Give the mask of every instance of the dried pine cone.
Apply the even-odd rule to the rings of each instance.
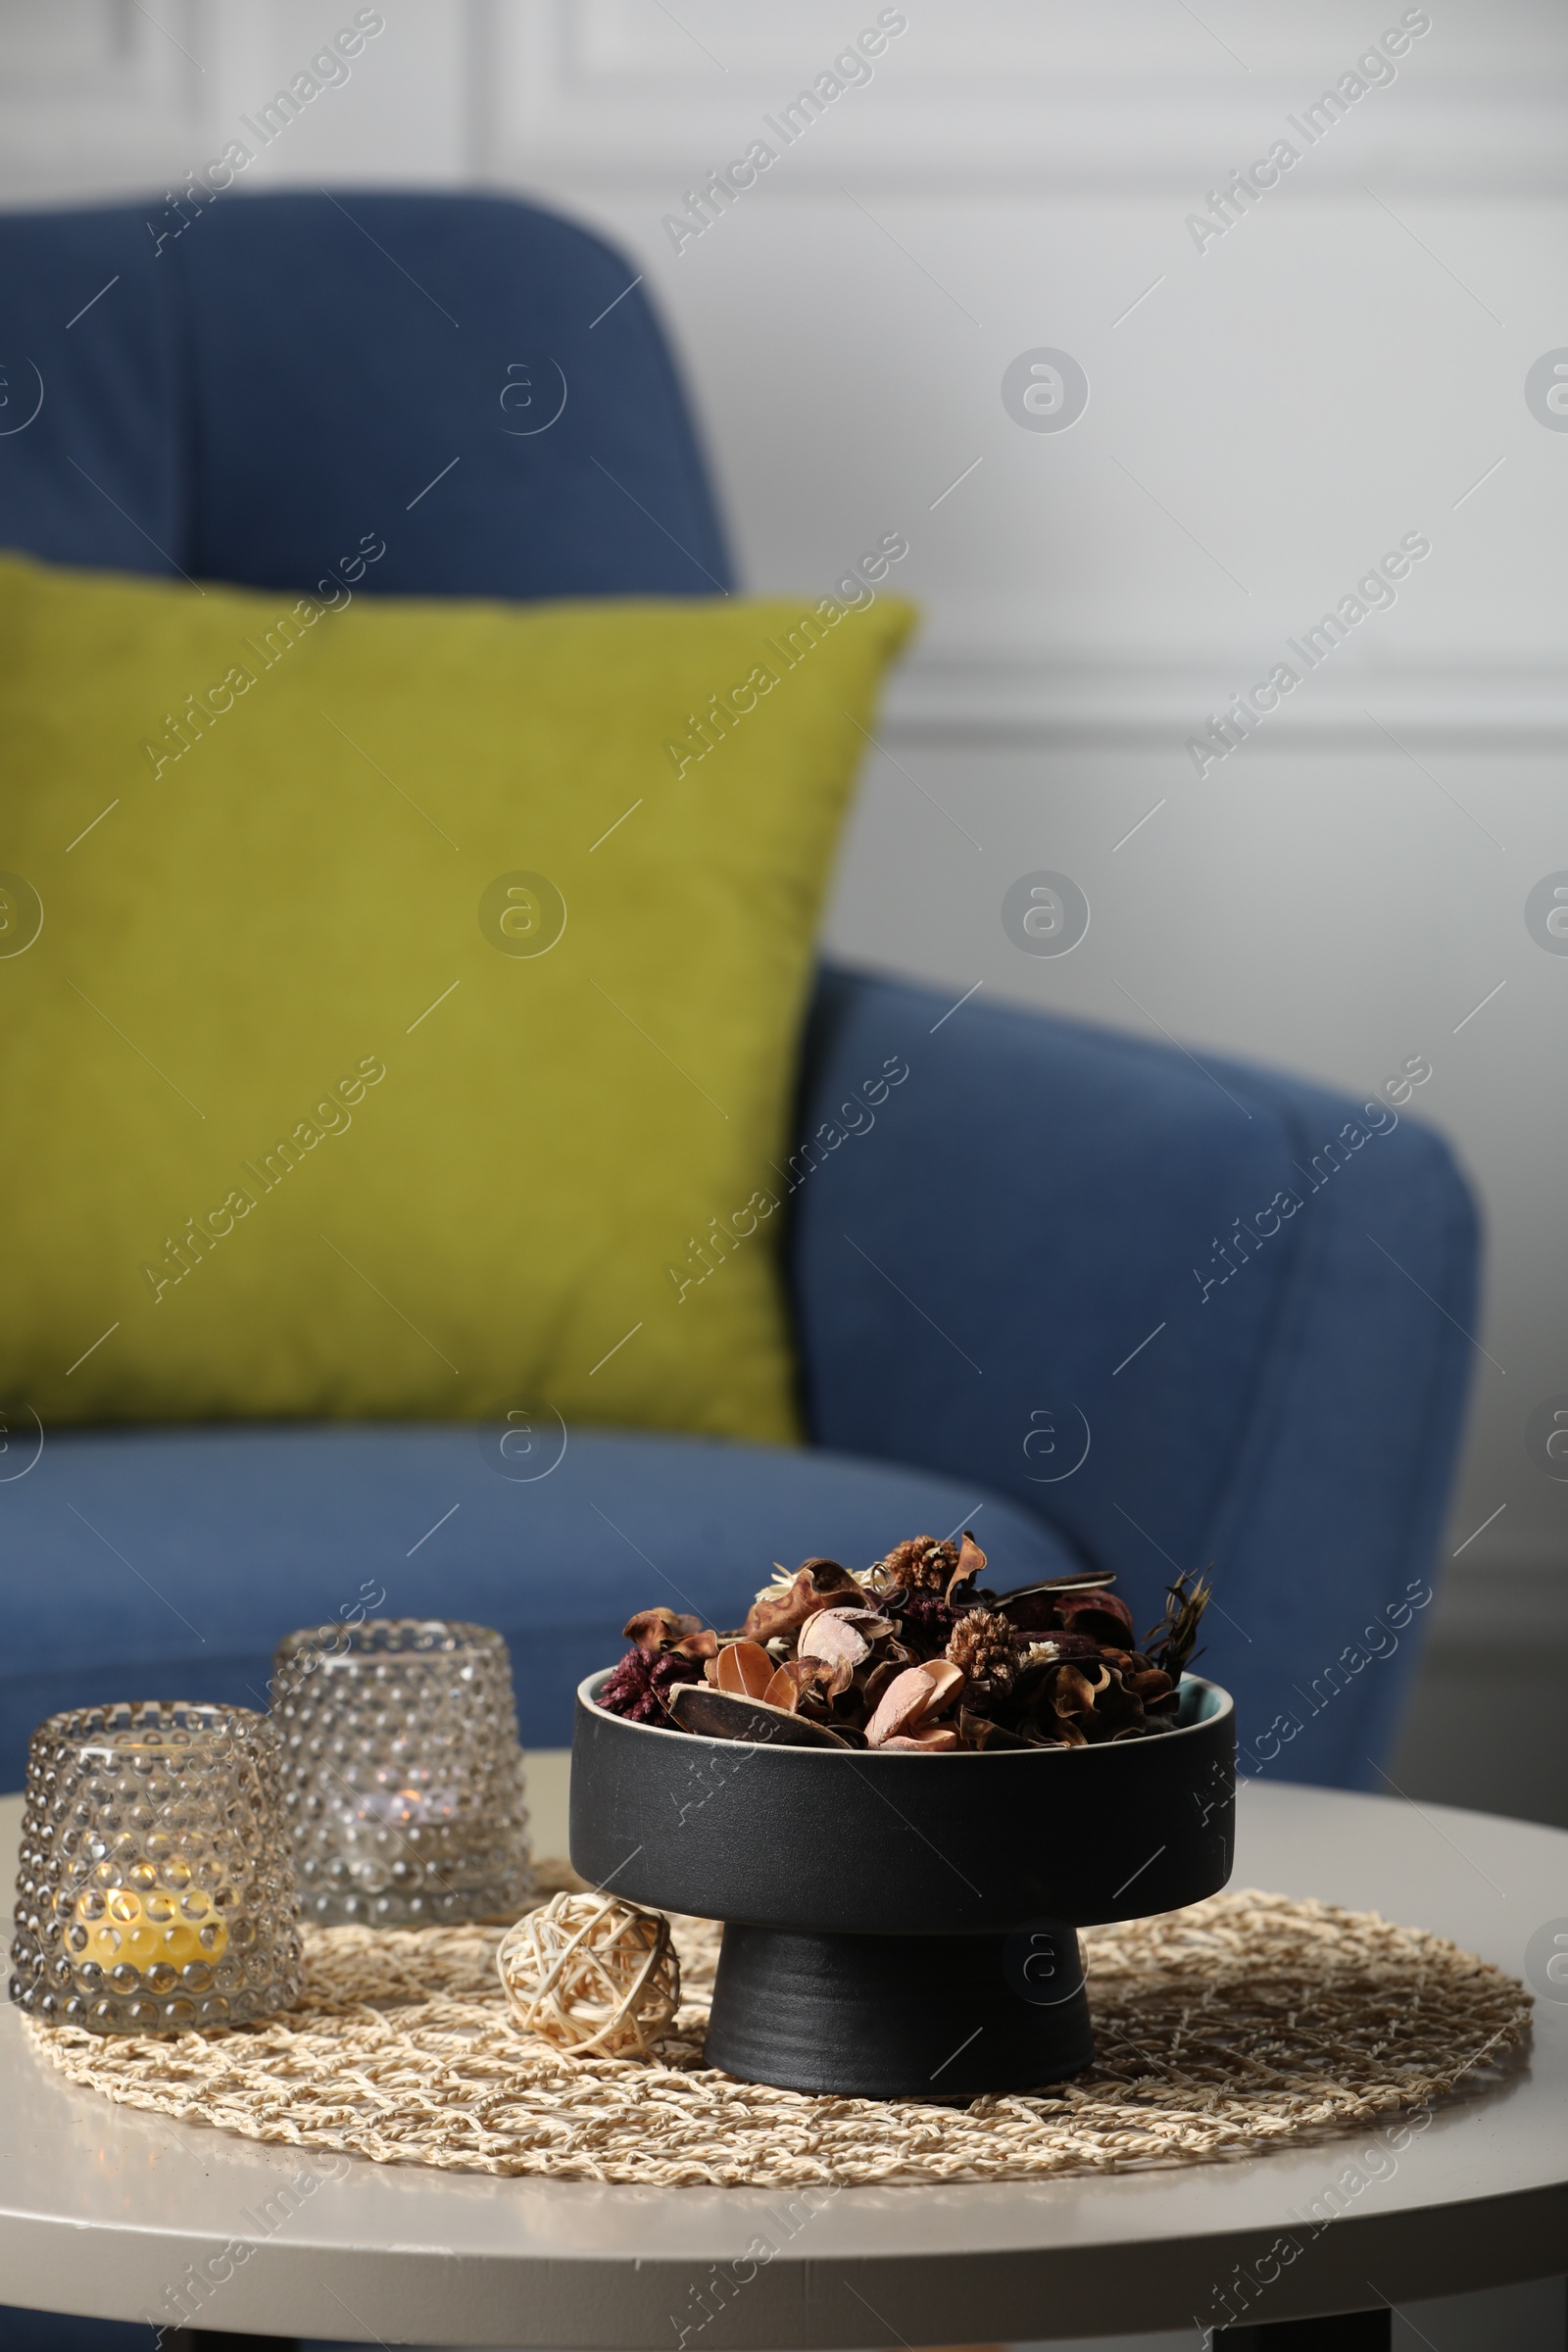
[[[672,1654],[653,1655],[641,1647],[632,1647],[610,1673],[598,1695],[598,1704],[608,1711],[632,1721],[667,1726],[669,1720],[662,1700],[675,1685],[702,1679],[702,1662]]]
[[[974,1609],[959,1617],[947,1643],[946,1657],[964,1672],[970,1691],[1004,1699],[1011,1692],[1023,1648],[1011,1624],[998,1612],[983,1607]]]
[[[876,1566],[896,1584],[910,1592],[928,1592],[943,1594],[959,1561],[959,1546],[951,1541],[939,1541],[928,1534],[900,1542]]]

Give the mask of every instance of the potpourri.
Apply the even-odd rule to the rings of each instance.
[[[966,1530],[960,1544],[922,1535],[900,1543],[863,1572],[829,1559],[809,1558],[792,1573],[780,1567],[736,1631],[705,1629],[697,1617],[657,1606],[636,1614],[623,1629],[632,1646],[600,1688],[598,1705],[628,1720],[709,1737],[775,1743],[929,1753],[1082,1745],[1156,1735],[1176,1728],[1180,1679],[1193,1651],[1210,1587],[1182,1573],[1168,1590],[1166,1614],[1138,1642],[1128,1604],[1112,1591],[1113,1572],[1088,1569],[999,1594],[982,1586],[987,1557]]]

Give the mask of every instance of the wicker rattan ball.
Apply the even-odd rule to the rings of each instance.
[[[674,2018],[680,1999],[680,1970],[666,1918],[606,1894],[564,1892],[515,1923],[505,1935],[496,1954],[499,1975],[517,2029],[585,2054],[647,2057]]]

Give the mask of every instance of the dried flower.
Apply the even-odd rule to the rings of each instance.
[[[931,1592],[943,1596],[959,1564],[959,1548],[954,1543],[923,1535],[899,1543],[875,1567],[892,1586],[901,1587],[912,1592]]]
[[[945,1655],[966,1675],[972,1698],[981,1694],[1004,1700],[1011,1693],[1024,1647],[1008,1619],[983,1606],[971,1610],[958,1619],[949,1639]]]
[[[666,1722],[665,1697],[677,1687],[700,1680],[703,1669],[699,1662],[667,1653],[661,1656],[633,1646],[610,1673],[600,1691],[598,1703],[611,1712],[636,1722]]]
[[[951,1605],[937,1593],[928,1592],[910,1592],[901,1595],[896,1603],[890,1598],[884,1604],[897,1619],[902,1640],[920,1655],[942,1655],[962,1611]]]

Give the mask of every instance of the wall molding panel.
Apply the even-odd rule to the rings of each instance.
[[[1257,10],[1232,10],[1250,59],[1246,67],[1178,9],[1128,4],[1096,12],[1102,32],[1065,6],[996,4],[966,9],[948,1],[907,10],[908,25],[874,65],[874,81],[848,91],[791,156],[790,187],[800,194],[831,184],[846,171],[870,172],[884,190],[1194,192],[1288,137],[1307,156],[1307,139],[1287,127],[1367,51],[1379,22],[1337,8],[1282,24]],[[676,22],[636,0],[497,0],[492,169],[565,185],[662,185],[671,160],[719,166],[878,17],[875,4],[810,0],[781,16],[759,8],[745,23],[745,63],[736,62],[735,9],[724,0],[692,0]],[[1568,157],[1557,134],[1563,90],[1543,87],[1528,56],[1449,18],[1391,67],[1396,77],[1331,115],[1299,178],[1301,194],[1341,189],[1368,173],[1451,190],[1568,190]]]
[[[1568,10],[1533,0],[898,0],[907,25],[699,239],[677,250],[662,220],[884,14],[876,0],[380,0],[386,30],[224,202],[264,185],[484,185],[560,207],[612,238],[671,330],[711,452],[744,581],[760,591],[821,594],[882,531],[905,531],[911,552],[888,584],[922,606],[921,636],[891,691],[831,910],[834,951],[961,991],[978,977],[1021,1002],[1300,1068],[1358,1090],[1417,1049],[1439,1066],[1421,1109],[1452,1138],[1482,1194],[1491,1239],[1488,1348],[1509,1375],[1482,1374],[1450,1547],[1506,1498],[1507,1516],[1464,1553],[1437,1647],[1452,1659],[1487,1618],[1488,1576],[1564,1642],[1565,1492],[1531,1468],[1521,1435],[1532,1405],[1568,1385],[1568,1297],[1559,1204],[1568,1122],[1556,1082],[1568,962],[1539,952],[1521,915],[1531,885],[1568,863],[1561,759],[1568,732],[1563,534],[1568,440],[1526,407],[1527,371],[1568,341],[1561,260],[1568,231]],[[0,201],[16,206],[160,197],[356,12],[356,0],[0,0]],[[1199,789],[1184,743],[1413,525],[1432,534],[1433,559]],[[1211,239],[1190,220],[1407,16],[1431,15],[1427,29]],[[1012,953],[995,913],[1010,877],[1046,863],[1080,870],[1097,908],[1093,941],[1059,967]],[[1018,358],[1048,347],[1074,355],[1092,387],[1083,417],[1061,436],[1020,429],[1002,385]]]

